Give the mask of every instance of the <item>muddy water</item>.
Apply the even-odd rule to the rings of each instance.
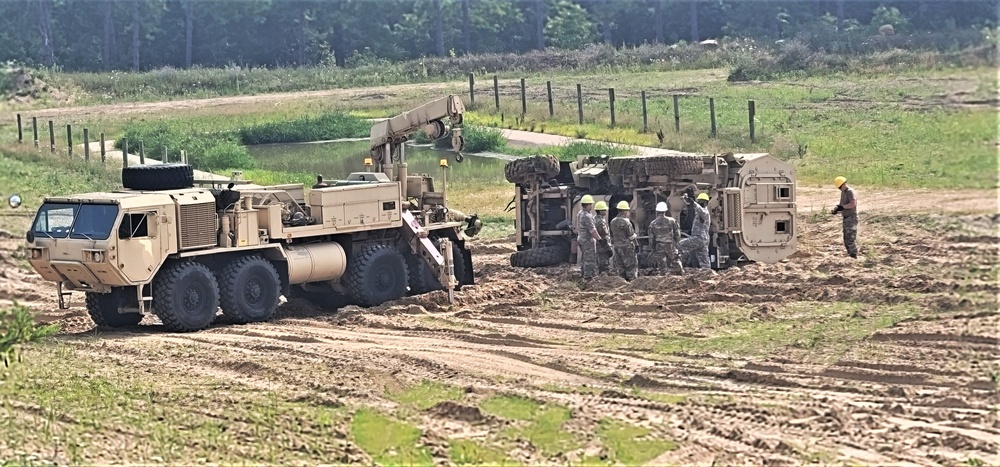
[[[257,145],[248,147],[250,154],[262,169],[277,171],[298,173],[323,174],[325,179],[331,180],[345,177],[349,172],[364,171],[363,163],[368,153],[368,141],[343,141],[335,142]],[[464,155],[464,161],[460,163],[455,161],[455,152],[439,150],[426,146],[407,145],[405,154],[410,174],[425,173],[434,177],[437,182],[442,174],[438,163],[442,159],[448,159],[449,168],[447,176],[449,184],[454,183],[494,184],[504,182],[503,166],[506,161],[500,158],[472,155]]]

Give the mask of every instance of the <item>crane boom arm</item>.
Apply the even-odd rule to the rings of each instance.
[[[421,106],[385,120],[380,121],[372,126],[370,136],[371,152],[376,159],[383,160],[380,155],[394,153],[397,146],[407,141],[417,131],[422,130],[432,139],[437,139],[445,136],[446,130],[443,119],[448,118],[451,124],[453,150],[460,153],[464,146],[461,128],[465,106],[457,95],[450,95],[427,103]]]

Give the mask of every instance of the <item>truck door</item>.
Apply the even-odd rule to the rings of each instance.
[[[724,214],[727,225],[747,259],[767,263],[774,263],[792,254],[796,249],[796,208],[794,175],[783,169],[768,156],[753,160],[741,169],[737,187],[725,189],[723,202]]]
[[[159,221],[159,210],[144,210],[127,210],[123,215],[117,232],[118,238],[118,250],[117,261],[122,272],[131,282],[148,282],[163,260],[162,242],[166,236],[165,230],[167,226]]]

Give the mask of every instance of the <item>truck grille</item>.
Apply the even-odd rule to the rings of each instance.
[[[737,191],[725,193],[727,225],[728,228],[735,231],[742,231],[741,218],[742,204],[741,197],[741,193]]]
[[[217,220],[214,201],[209,203],[181,205],[179,209],[180,239],[179,249],[183,250],[215,246],[217,242]]]

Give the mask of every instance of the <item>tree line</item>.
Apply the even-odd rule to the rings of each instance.
[[[887,23],[895,34],[928,31],[952,31],[996,27],[1000,4],[993,0],[543,0],[1,0],[0,5],[0,61],[72,71],[147,70],[168,67],[278,67],[323,65],[350,66],[382,60],[395,61],[431,56],[452,56],[483,53],[517,53],[548,48],[577,49],[598,42],[620,47],[652,43],[672,43],[730,36],[772,40],[789,39],[818,27],[829,27],[840,33],[876,34]]]

